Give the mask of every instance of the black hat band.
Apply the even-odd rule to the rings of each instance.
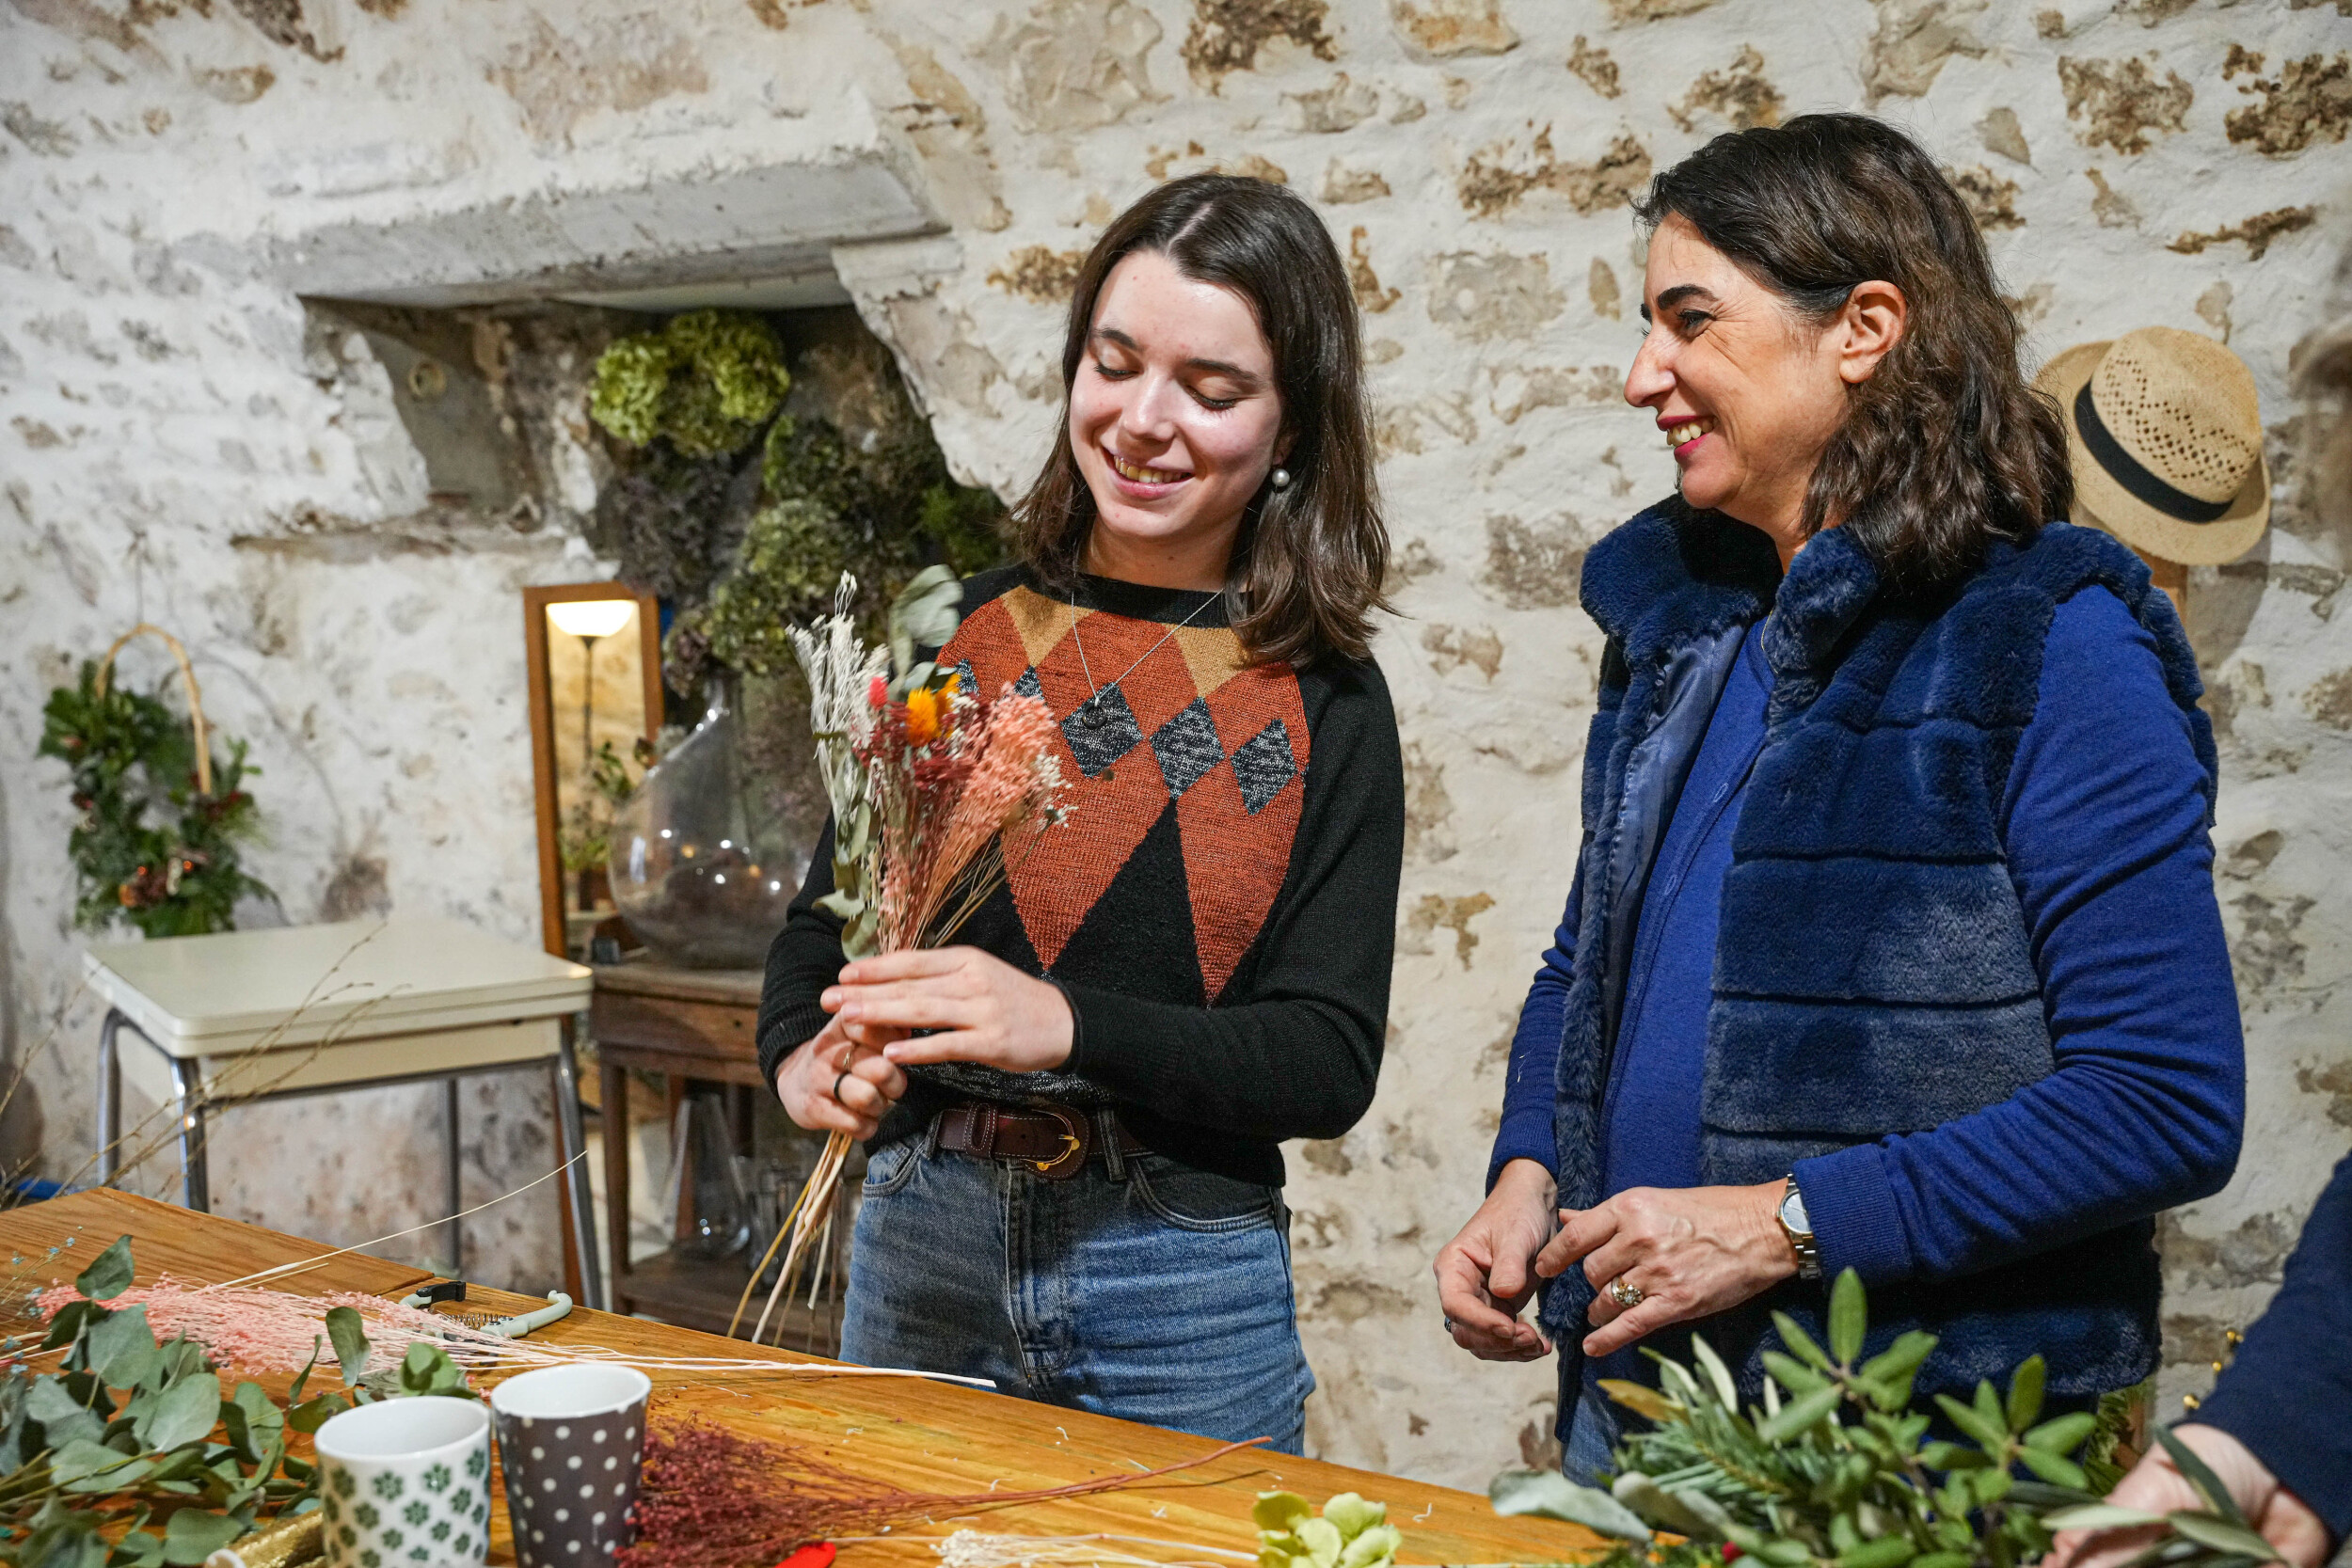
[[[2230,510],[2232,499],[2210,503],[2179,490],[2134,458],[2108,431],[2097,413],[2090,381],[2086,381],[2074,398],[2074,410],[2076,427],[2087,450],[2106,474],[2134,498],[2166,515],[2186,522],[2201,524],[2220,520]]]

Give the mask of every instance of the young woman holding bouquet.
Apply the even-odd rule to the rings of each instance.
[[[853,1243],[843,1354],[854,1361],[988,1376],[1008,1392],[1229,1439],[1263,1435],[1296,1452],[1312,1382],[1294,1323],[1280,1139],[1338,1137],[1369,1107],[1381,1057],[1403,830],[1402,765],[1390,699],[1367,648],[1388,555],[1361,388],[1357,312],[1341,258],[1311,208],[1279,185],[1211,174],[1165,184],[1120,216],[1092,250],[1075,288],[1063,353],[1067,412],[1051,458],[1017,513],[1020,564],[966,582],[961,627],[940,657],[988,696],[1010,685],[1053,710],[1070,820],[1041,835],[950,946],[844,962],[837,920],[816,906],[832,889],[830,832],[771,957],[758,1035],[764,1069],[798,1124],[866,1138],[869,1162]]]

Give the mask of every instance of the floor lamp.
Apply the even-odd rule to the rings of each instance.
[[[594,647],[598,640],[616,633],[628,624],[638,608],[633,600],[621,599],[559,601],[548,606],[548,616],[559,631],[580,638],[583,650],[582,707],[582,789],[593,787],[595,754],[593,729],[594,695]],[[590,907],[584,895],[580,899],[582,909]],[[587,872],[580,874],[585,884]]]

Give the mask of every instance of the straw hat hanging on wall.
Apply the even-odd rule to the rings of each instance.
[[[2157,325],[2065,350],[2044,365],[2033,385],[2058,401],[2067,429],[2076,496],[2074,521],[2103,528],[2147,556],[2183,564],[2220,564],[2241,556],[2259,540],[2268,521],[2270,483],[2253,374],[2237,356],[2209,337]]]

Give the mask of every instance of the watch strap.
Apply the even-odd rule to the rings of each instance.
[[[1823,1277],[1817,1239],[1810,1227],[1809,1214],[1803,1229],[1789,1216],[1792,1205],[1800,1216],[1805,1213],[1803,1197],[1796,1179],[1792,1171],[1786,1179],[1784,1197],[1776,1210],[1776,1218],[1797,1259],[1799,1277],[1814,1281]]]

